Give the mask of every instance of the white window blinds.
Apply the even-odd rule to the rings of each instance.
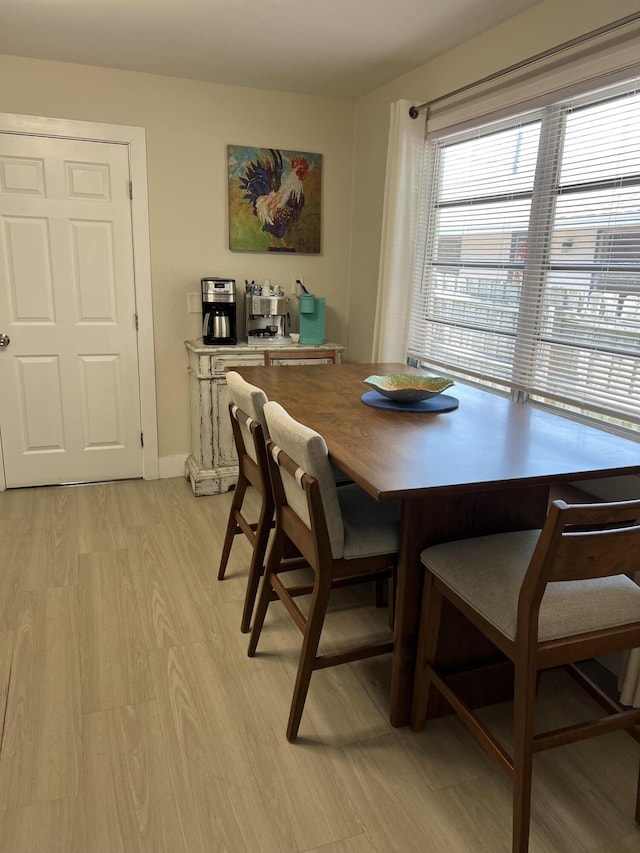
[[[425,151],[427,183],[421,219],[421,254],[413,294],[408,354],[419,361],[554,405],[637,428],[640,416],[640,82],[636,81],[470,131],[427,142]]]

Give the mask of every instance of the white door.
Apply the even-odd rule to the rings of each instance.
[[[7,487],[130,478],[142,476],[142,458],[128,154],[127,145],[0,133],[0,336],[0,395],[0,429]]]

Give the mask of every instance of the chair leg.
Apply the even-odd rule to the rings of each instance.
[[[422,731],[424,727],[430,694],[432,688],[431,667],[434,664],[439,634],[443,600],[441,593],[435,588],[432,574],[427,571],[425,575],[419,635],[416,656],[416,664],[412,705],[411,728],[417,732]]]
[[[240,512],[248,484],[248,479],[240,472],[234,493],[231,506],[222,550],[221,559],[218,574],[218,580],[224,579],[226,569],[231,549],[236,533],[236,512]]]
[[[315,660],[328,606],[331,589],[329,584],[316,584],[312,596],[302,647],[291,706],[286,735],[288,741],[293,742],[297,737],[300,723],[312,674],[315,668]]]
[[[282,559],[285,536],[276,529],[268,557],[255,611],[248,649],[248,657],[254,657],[273,590],[271,579],[272,572],[276,571]]]
[[[533,743],[535,716],[535,702],[537,679],[535,669],[528,663],[516,665],[514,695],[514,708],[513,783],[513,853],[527,853],[529,845],[533,756]]]
[[[375,598],[374,599],[376,608],[381,608],[387,606],[389,603],[388,588],[387,578],[379,578],[374,581]]]
[[[263,497],[262,504],[254,541],[254,546],[249,571],[241,622],[241,631],[245,633],[249,632],[256,597],[260,581],[264,571],[265,554],[271,529],[271,524],[273,516],[273,504]]]
[[[640,824],[640,769],[639,769],[637,789],[636,797],[636,801],[635,820],[637,824]]]

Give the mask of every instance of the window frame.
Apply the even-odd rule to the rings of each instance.
[[[409,338],[407,349],[409,363],[447,372],[459,379],[506,395],[519,402],[531,404],[614,431],[636,436],[640,430],[640,411],[619,413],[616,409],[566,400],[551,388],[534,388],[530,378],[536,371],[532,353],[543,341],[541,313],[549,274],[556,269],[563,272],[588,269],[593,285],[599,276],[606,277],[610,271],[638,276],[634,292],[640,296],[640,240],[631,245],[637,254],[628,264],[624,258],[632,252],[618,249],[623,259],[611,265],[611,259],[616,253],[616,240],[624,233],[640,233],[640,209],[637,219],[627,225],[614,222],[610,227],[597,227],[592,264],[551,262],[551,242],[554,236],[555,208],[559,198],[591,188],[582,181],[561,185],[559,181],[567,116],[585,108],[620,98],[634,87],[640,92],[640,77],[605,88],[599,88],[575,98],[524,112],[516,111],[510,116],[455,132],[440,131],[426,137],[422,200],[418,229],[419,236],[412,296]],[[540,121],[538,158],[532,190],[521,193],[520,198],[530,198],[532,207],[526,231],[512,230],[508,261],[499,265],[511,277],[522,276],[516,324],[519,328],[512,334],[515,344],[509,381],[471,368],[464,371],[415,342],[420,328],[437,325],[437,319],[427,317],[416,321],[415,312],[426,309],[436,290],[436,284],[425,284],[425,268],[482,269],[482,264],[460,258],[440,261],[435,248],[438,233],[434,226],[436,212],[452,202],[442,202],[438,154],[443,147]],[[594,285],[600,290],[617,292],[614,282]],[[626,185],[640,186],[640,174],[622,182]],[[597,254],[606,251],[608,263],[596,264]],[[624,356],[637,360],[640,371],[640,335],[638,351]],[[482,197],[469,195],[468,204],[483,204]],[[627,295],[619,292],[619,305],[623,305]],[[551,226],[539,227],[541,222],[552,222]],[[631,332],[640,332],[640,322]],[[455,235],[448,234],[445,238],[450,242]]]

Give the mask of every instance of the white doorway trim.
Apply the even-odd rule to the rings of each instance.
[[[147,180],[145,128],[0,113],[0,132],[126,144],[128,148],[131,179],[133,184],[132,215],[132,231],[136,300],[139,327],[138,334],[141,420],[144,437],[143,454],[143,479],[158,479],[158,443],[152,301]],[[6,490],[2,445],[0,440],[0,490]]]

